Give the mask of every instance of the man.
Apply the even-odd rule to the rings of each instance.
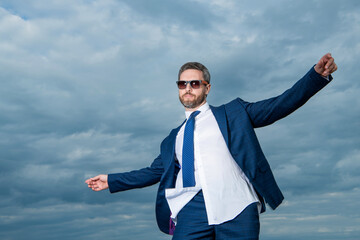
[[[162,142],[160,154],[149,167],[130,172],[96,176],[85,181],[95,192],[109,188],[111,193],[149,186],[160,182],[156,202],[156,215],[158,225],[161,231],[173,235],[173,239],[258,239],[260,226],[259,221],[259,213],[265,211],[265,202],[274,210],[284,198],[276,183],[269,165],[261,149],[253,128],[269,125],[293,112],[332,80],[331,74],[338,69],[330,53],[322,57],[316,65],[301,79],[292,87],[277,97],[253,103],[246,102],[239,98],[218,107],[210,106],[205,99],[211,90],[210,75],[206,67],[199,63],[193,62],[187,63],[182,66],[179,72],[177,84],[179,89],[179,99],[184,106],[187,120],[171,132]]]

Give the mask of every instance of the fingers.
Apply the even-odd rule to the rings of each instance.
[[[337,66],[335,63],[334,59],[331,54],[332,53],[327,53],[322,57],[316,65],[315,68],[316,72],[325,77],[329,76],[329,75],[337,70]]]
[[[103,189],[97,185],[91,185],[93,186],[89,187],[90,188],[94,191],[100,191]]]
[[[326,63],[325,68],[326,69],[327,69],[332,65],[334,64],[334,58],[329,58]]]
[[[329,75],[337,70],[337,65],[334,63],[326,67],[326,69],[323,74],[324,75],[328,76]]]
[[[88,184],[94,181],[100,180],[100,175],[96,176],[92,178],[87,179],[85,182],[87,184]]]
[[[103,184],[100,182],[95,182],[88,185],[88,187],[92,189],[94,191],[99,191],[104,190],[108,188],[108,185],[104,184]]]
[[[99,178],[97,175],[96,177],[90,178],[85,181],[86,185],[87,183],[89,188],[94,188],[96,184],[96,182]]]
[[[323,74],[325,75],[329,75],[337,70],[337,66],[334,60],[335,59],[331,57],[328,61],[325,66],[325,70]]]
[[[335,59],[331,58],[326,62],[325,68],[324,66],[324,71],[322,75],[325,75],[326,76],[330,74],[330,72],[334,67],[334,60]]]
[[[99,184],[95,181],[93,181],[89,180],[91,181],[87,182],[89,188],[90,188],[95,191],[99,191],[101,190]]]

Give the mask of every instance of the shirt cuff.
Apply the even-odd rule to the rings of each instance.
[[[330,77],[329,76],[323,77],[325,76],[321,76],[328,81],[330,81]]]

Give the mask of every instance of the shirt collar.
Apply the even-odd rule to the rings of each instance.
[[[199,107],[196,111],[200,111],[200,112],[198,116],[210,109],[210,107],[207,101],[206,103]],[[193,111],[185,111],[186,120],[187,119],[188,119]]]

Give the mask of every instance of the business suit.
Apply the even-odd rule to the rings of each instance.
[[[292,87],[279,96],[258,102],[254,103],[248,103],[239,98],[218,107],[211,106],[211,110],[214,115],[225,141],[232,156],[251,183],[256,191],[262,203],[262,211],[265,211],[265,200],[273,210],[281,203],[284,198],[275,180],[269,165],[262,151],[259,143],[255,134],[254,128],[266,126],[288,115],[301,106],[312,96],[330,82],[321,76],[312,68],[309,72]],[[149,186],[160,181],[156,203],[156,216],[158,225],[160,230],[168,234],[172,232],[172,223],[170,219],[170,210],[165,197],[165,189],[174,187],[177,174],[179,169],[175,161],[175,139],[181,125],[171,131],[161,144],[160,150],[160,154],[153,162],[150,167],[125,173],[111,174],[108,177],[109,188],[111,193],[130,189]]]

